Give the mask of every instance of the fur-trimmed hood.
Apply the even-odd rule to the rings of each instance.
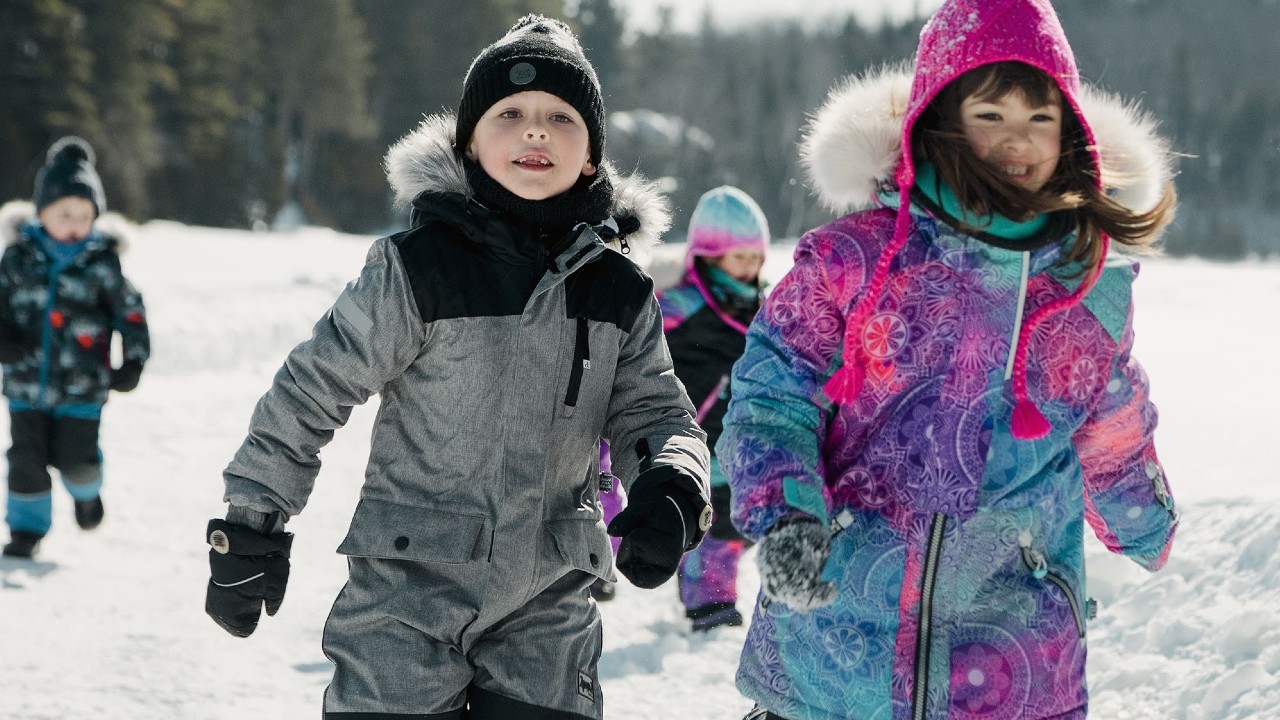
[[[811,186],[826,207],[839,213],[873,207],[877,190],[892,180],[902,155],[901,140],[903,123],[912,86],[912,72],[910,66],[891,66],[847,80],[835,89],[807,125],[800,153]],[[1157,134],[1155,120],[1141,109],[1097,88],[1082,83],[1078,102],[1092,129],[1099,150],[1103,185],[1119,203],[1140,214],[1155,207],[1172,175],[1171,158],[1168,142]]]
[[[418,127],[395,143],[389,150],[384,160],[384,168],[390,185],[395,193],[396,207],[408,208],[417,197],[425,192],[460,194],[470,199],[475,195],[467,180],[464,166],[452,149],[456,122],[453,114],[443,113],[425,117]],[[639,228],[626,236],[627,243],[634,247],[644,248],[659,243],[671,224],[671,216],[667,198],[657,190],[656,185],[637,174],[626,176],[619,175],[609,162],[604,161],[600,170],[609,174],[613,187],[613,200],[609,213],[621,228],[630,225],[624,220],[633,219],[639,221]],[[606,244],[618,250],[621,245],[616,239]]]
[[[29,222],[37,219],[34,203],[24,200],[12,200],[0,207],[0,243],[5,247],[16,243],[22,238],[22,227]],[[106,240],[104,247],[121,255],[127,250],[129,243],[137,237],[137,226],[117,213],[109,212],[98,217],[94,222],[94,230]]]

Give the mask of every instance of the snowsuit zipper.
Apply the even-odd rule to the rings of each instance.
[[[1008,357],[1004,377],[1005,382],[1011,379],[1017,350],[1017,345],[1023,323],[1028,285],[1031,253],[1027,251],[1022,253],[1022,259],[1018,295]]]
[[[586,317],[578,317],[577,322],[577,330],[574,354],[569,383],[564,402],[567,407],[575,407],[579,393],[583,371],[591,369],[589,341],[589,332],[588,321]]]
[[[1061,576],[1049,570],[1047,561],[1042,553],[1031,547],[1030,533],[1025,532],[1020,536],[1021,554],[1023,562],[1036,579],[1046,580],[1057,586],[1067,599],[1077,629],[1078,637],[1082,639],[1086,638],[1086,622],[1079,602],[1069,582]]]
[[[698,408],[695,418],[695,422],[701,424],[709,411],[713,407],[730,380],[730,375],[724,374],[719,380],[712,390],[702,402]]]
[[[927,709],[927,696],[932,626],[932,605],[942,541],[946,524],[946,516],[940,513],[934,513],[931,523],[929,543],[927,548],[921,586],[920,608],[915,657],[915,672],[913,688],[913,720],[924,720]]]

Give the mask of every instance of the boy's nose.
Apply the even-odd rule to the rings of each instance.
[[[545,139],[548,135],[546,129],[539,124],[537,125],[531,125],[526,128],[526,137],[533,139]]]

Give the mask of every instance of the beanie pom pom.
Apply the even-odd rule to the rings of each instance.
[[[1013,409],[1011,421],[1011,433],[1016,440],[1037,440],[1046,437],[1052,428],[1051,424],[1035,404],[1028,399],[1022,399],[1017,402]]]
[[[84,140],[75,136],[66,136],[54,143],[50,148],[47,154],[47,164],[53,164],[57,162],[70,163],[84,161],[94,165],[96,159],[90,145]]]
[[[842,365],[824,385],[824,392],[835,403],[845,405],[849,404],[856,400],[860,394],[864,383],[865,373],[861,366],[855,363]]]

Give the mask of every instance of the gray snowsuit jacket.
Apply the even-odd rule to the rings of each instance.
[[[378,393],[381,397],[361,499],[339,552],[355,557],[416,561],[434,578],[432,600],[412,598],[414,605],[453,608],[424,623],[470,622],[475,613],[514,608],[575,569],[609,580],[616,579],[599,501],[599,438],[615,447],[612,470],[628,488],[642,465],[678,467],[694,508],[707,505],[708,450],[685,390],[674,374],[650,277],[583,223],[556,257],[549,256],[535,229],[477,204],[451,148],[452,118],[430,118],[393,148],[387,158],[388,177],[401,202],[412,202],[412,229],[374,242],[360,277],[348,285],[308,339],[292,351],[253,414],[249,435],[224,473],[227,501],[236,509],[293,516],[303,509],[320,466],[319,452],[356,406]],[[640,181],[616,178],[613,216],[639,219],[640,229],[629,242],[663,231],[668,221],[661,200]],[[434,637],[454,637],[460,628],[434,627]]]

